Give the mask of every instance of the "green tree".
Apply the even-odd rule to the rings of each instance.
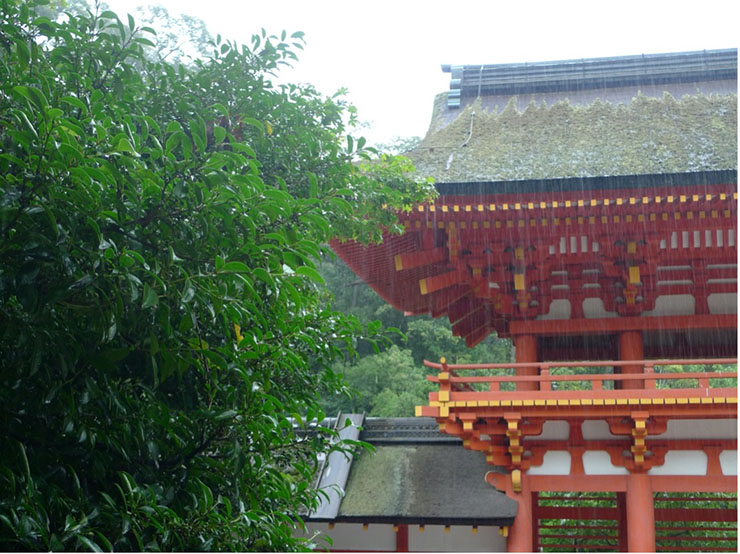
[[[413,416],[415,406],[427,403],[427,394],[434,388],[426,379],[424,369],[419,367],[414,361],[409,350],[400,348],[393,344],[388,350],[374,355],[366,356],[355,363],[336,363],[334,371],[343,375],[350,389],[327,399],[327,411],[363,412],[370,416],[390,417]]]
[[[105,9],[53,20],[34,11],[43,1],[1,0],[0,5],[0,445],[0,550],[291,550],[307,547],[292,535],[292,522],[319,498],[309,485],[319,453],[354,445],[334,442],[330,431],[320,427],[308,434],[295,431],[308,420],[323,418],[319,400],[343,386],[331,364],[353,352],[366,331],[356,318],[328,309],[317,264],[331,236],[377,241],[383,228],[399,231],[392,209],[426,199],[430,186],[406,180],[404,163],[389,158],[363,169],[364,143],[347,135],[342,98],[325,98],[309,86],[274,86],[269,77],[301,47],[301,35],[255,36],[250,47],[215,41],[216,55],[188,67],[152,60],[153,34],[129,17],[124,21]],[[381,339],[376,325],[368,333]]]

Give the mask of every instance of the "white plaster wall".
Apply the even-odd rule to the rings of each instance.
[[[560,451],[552,450],[546,452],[543,458],[543,463],[539,466],[535,466],[530,468],[527,473],[533,475],[570,475],[571,457],[569,451]]]
[[[608,424],[605,420],[584,420],[581,427],[583,438],[586,440],[602,440],[620,438],[610,432]]]
[[[738,467],[737,450],[725,450],[720,453],[719,457],[721,469],[724,475],[738,475]]]
[[[570,319],[571,315],[571,305],[569,300],[565,299],[556,299],[551,302],[548,314],[539,315],[536,319],[540,320],[561,319]]]
[[[329,531],[327,523],[309,523],[305,524],[309,530],[308,536],[317,531],[332,538],[333,542],[331,546],[325,541],[319,539],[315,541],[320,551],[329,549],[342,551],[351,550],[367,550],[396,551],[396,536],[391,524],[370,524],[364,531],[362,524],[338,523]]]
[[[666,453],[664,464],[652,468],[648,471],[648,475],[706,475],[708,458],[705,452],[701,450],[674,450]]]
[[[654,309],[650,311],[646,311],[641,315],[646,316],[693,315],[695,312],[695,298],[691,295],[684,294],[682,295],[661,295],[656,298]]]
[[[563,420],[549,420],[544,423],[542,433],[539,435],[529,435],[524,437],[524,441],[531,440],[566,440],[569,436],[570,427],[568,422]]]
[[[710,314],[736,314],[738,305],[737,300],[737,293],[715,293],[708,295],[707,299],[708,307]]]
[[[473,533],[471,526],[451,526],[449,532],[445,533],[444,526],[432,525],[425,526],[424,531],[420,532],[418,526],[409,525],[409,551],[414,552],[506,552],[506,539],[498,531],[499,527],[485,526],[478,527],[477,533]]]
[[[586,318],[609,318],[618,317],[617,312],[610,312],[605,309],[604,303],[601,298],[585,298],[582,304],[584,316]]]
[[[594,450],[584,452],[582,460],[583,460],[584,472],[588,475],[622,475],[630,473],[626,468],[619,466],[614,466],[611,461],[611,457],[607,451],[599,451]]]
[[[654,435],[649,438],[670,439],[737,439],[737,419],[682,419],[680,420],[669,420],[666,432],[659,435]]]

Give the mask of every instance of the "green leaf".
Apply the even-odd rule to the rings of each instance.
[[[295,269],[297,274],[305,276],[309,278],[319,284],[324,285],[325,281],[318,271],[308,266],[301,266]]]
[[[144,289],[142,299],[142,308],[145,309],[157,306],[159,301],[158,297],[156,293],[148,284],[144,284]]]
[[[242,262],[236,261],[232,261],[224,264],[221,271],[226,272],[247,273],[251,272],[250,268]]]
[[[80,99],[73,96],[64,96],[59,100],[69,104],[81,110],[81,112],[84,116],[87,112],[87,109],[84,103]]]

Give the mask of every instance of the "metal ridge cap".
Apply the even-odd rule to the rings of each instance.
[[[559,60],[554,60],[492,64],[471,64],[467,65],[453,64],[442,64],[442,72],[449,72],[454,68],[461,68],[465,71],[478,71],[505,69],[530,69],[551,66],[568,66],[613,64],[621,62],[625,63],[655,64],[660,63],[680,62],[693,58],[705,59],[717,58],[717,61],[724,60],[728,61],[737,60],[737,49],[716,49],[712,50],[704,50],[680,52],[644,54],[589,58],[578,58]]]

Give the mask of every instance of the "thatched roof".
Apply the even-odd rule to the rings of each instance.
[[[437,96],[428,134],[417,148],[407,154],[421,176],[432,176],[438,182],[469,182],[694,172],[737,169],[737,53],[736,49],[577,60],[481,66],[442,66],[452,74],[449,91]]]
[[[444,126],[440,120],[447,95],[440,95],[435,103],[435,114],[428,134],[417,148],[406,155],[413,161],[419,175],[432,177],[439,182],[465,182],[688,172],[737,168],[737,94],[688,95],[677,99],[666,92],[661,99],[637,95],[627,105],[609,103],[598,100],[583,106],[572,106],[566,98],[550,106],[532,103],[522,111],[516,108],[517,99],[513,96],[502,112],[483,110],[480,101],[470,104],[450,123]]]

